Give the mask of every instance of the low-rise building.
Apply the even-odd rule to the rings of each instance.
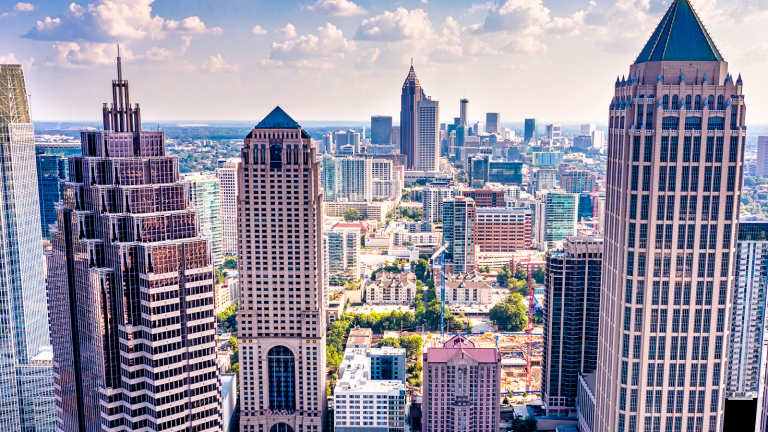
[[[330,300],[329,299],[327,311],[327,325],[330,326],[334,322],[340,318],[344,310],[346,304],[347,298],[344,292],[334,291],[335,298]]]
[[[372,329],[368,328],[361,328],[357,325],[355,328],[351,329],[349,335],[346,346],[347,349],[354,348],[369,348],[372,337]]]
[[[492,288],[478,272],[473,271],[468,273],[462,273],[454,274],[448,273],[446,277],[445,288],[445,300],[446,304],[492,304]],[[439,274],[436,274],[435,287],[436,292],[439,298],[439,291],[441,288]]]
[[[373,233],[369,233],[365,235],[365,247],[374,248],[387,247],[387,248],[393,245],[393,239],[390,233],[382,232],[375,232]]]
[[[231,291],[226,278],[225,282],[221,284],[217,284],[215,287],[215,295],[214,299],[215,307],[215,315],[224,312],[232,303],[231,295]]]
[[[401,231],[396,231],[392,233],[392,241],[394,246],[404,246],[409,243],[416,246],[423,247],[433,247],[440,244],[441,235],[439,233],[423,232],[419,232],[413,233]]]
[[[397,273],[381,272],[376,275],[376,280],[366,282],[365,291],[366,303],[375,305],[392,304],[412,304],[416,293],[416,277],[414,273]]]
[[[331,217],[343,217],[346,211],[354,208],[358,210],[364,219],[373,220],[379,222],[385,222],[387,213],[393,209],[395,205],[395,201],[365,202],[353,202],[342,201],[338,202],[323,202],[324,215]]]
[[[371,360],[371,378],[377,380],[397,380],[405,384],[406,360],[406,349],[386,346],[381,347],[377,347],[366,349],[366,354]]]

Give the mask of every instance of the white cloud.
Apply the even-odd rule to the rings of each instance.
[[[486,43],[475,37],[469,42],[468,51],[469,54],[475,56],[485,56],[498,55],[500,52],[492,48]]]
[[[283,43],[273,43],[270,55],[271,60],[302,62],[308,60],[335,57],[343,58],[346,54],[351,53],[356,47],[355,42],[347,40],[343,35],[342,31],[328,22],[324,27],[318,27],[318,36],[310,34],[298,37],[287,41]]]
[[[372,49],[362,50],[360,54],[360,58],[356,61],[355,68],[374,68],[375,64],[381,53],[381,50],[378,48],[370,48]]]
[[[18,2],[14,7],[15,11],[22,12],[26,12],[34,10],[34,5],[33,5],[29,3]]]
[[[352,16],[366,13],[366,10],[354,3],[347,0],[319,0],[312,6],[307,7],[309,10],[313,10],[326,15],[345,16]]]
[[[227,64],[220,54],[215,55],[217,56],[211,55],[210,60],[205,62],[202,67],[202,68],[211,72],[236,72],[240,71],[240,64]]]
[[[179,54],[181,55],[185,55],[189,48],[191,44],[192,36],[189,36],[185,35],[181,37],[183,43],[180,49]]]
[[[283,35],[286,38],[293,38],[297,37],[297,34],[295,26],[290,23],[288,23],[285,27],[275,30],[275,33]]]
[[[47,17],[21,37],[39,40],[66,41],[111,42],[118,38],[123,39],[163,39],[167,32],[221,34],[223,29],[217,27],[209,28],[196,16],[187,17],[181,21],[167,20],[157,15],[152,16],[152,4],[155,0],[98,0],[93,4],[89,4],[84,7],[72,2],[66,11],[58,17]]]
[[[18,64],[21,62],[16,59],[14,53],[8,53],[8,54],[0,56],[0,64]]]
[[[584,23],[584,20],[587,12],[583,11],[575,12],[571,17],[554,17],[550,22],[543,26],[546,31],[553,34],[578,34],[581,27]]]
[[[114,64],[117,53],[117,49],[114,44],[96,43],[57,42],[53,46],[56,52],[55,56],[49,59],[43,64],[46,66],[68,68],[74,68],[97,64],[104,65]],[[123,46],[121,49],[121,57],[127,60],[135,58],[128,47]]]
[[[441,34],[440,41],[444,43],[452,43],[457,44],[461,42],[461,27],[459,23],[453,18],[451,16],[447,17],[444,26]]]
[[[463,55],[463,50],[461,46],[455,45],[440,45],[433,50],[429,55],[429,60],[439,63],[455,63],[464,62]]]
[[[257,25],[253,27],[251,31],[252,33],[258,35],[262,35],[267,33],[267,31],[263,29],[260,25]]]
[[[483,3],[478,3],[472,4],[472,6],[468,9],[469,13],[474,13],[480,11],[486,11],[490,9],[494,6],[494,4],[491,0],[491,2]]]
[[[425,11],[421,9],[416,9],[409,11],[404,8],[400,7],[394,12],[387,11],[375,17],[363,20],[355,34],[355,39],[362,40],[394,41],[411,40],[423,40],[431,38],[434,36],[432,25]]]
[[[483,27],[479,28],[477,33],[506,32],[516,33],[521,32],[530,32],[550,22],[549,9],[544,7],[541,0],[503,0],[498,3],[491,6],[488,11]]]
[[[509,43],[502,48],[502,50],[512,53],[538,54],[542,54],[546,52],[547,48],[546,44],[530,36],[523,36],[511,39]]]

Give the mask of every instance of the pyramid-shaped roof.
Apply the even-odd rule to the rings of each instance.
[[[413,64],[411,64],[410,69],[408,75],[405,80],[403,87],[408,87],[409,85],[420,86],[420,84],[414,70]]]
[[[262,120],[256,125],[255,129],[299,129],[302,127],[294,120],[281,108],[277,106]]]
[[[653,61],[724,61],[717,48],[688,0],[673,0],[670,7],[636,60],[635,64]]]

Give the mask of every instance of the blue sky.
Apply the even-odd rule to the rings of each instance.
[[[372,115],[399,115],[399,91],[413,57],[416,72],[427,94],[440,101],[443,121],[458,115],[458,99],[470,98],[470,119],[481,120],[488,111],[502,112],[502,121],[521,121],[525,116],[564,122],[604,122],[616,75],[624,74],[663,15],[671,0],[492,0],[487,2],[448,0],[406,0],[391,2],[359,0],[256,1],[236,0],[139,0],[41,1],[19,2],[0,0],[0,63],[23,63],[29,92],[33,97],[33,118],[40,120],[99,120],[101,103],[109,100],[110,81],[115,75],[116,40],[120,40],[125,76],[131,82],[132,100],[141,103],[145,120],[258,120],[278,104],[299,120],[366,120]],[[768,63],[768,0],[691,0],[733,72],[743,74],[749,109],[747,123],[768,123],[768,104],[750,104],[750,100],[765,100],[768,90],[764,74]]]

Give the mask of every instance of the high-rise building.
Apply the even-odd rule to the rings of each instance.
[[[540,168],[533,173],[532,192],[533,193],[544,190],[551,190],[556,188],[557,184],[557,170],[550,168]]]
[[[602,149],[604,144],[605,139],[604,135],[604,131],[598,130],[596,130],[592,132],[592,144],[593,148],[598,149]]]
[[[476,210],[473,199],[460,196],[443,200],[443,236],[446,247],[446,273],[467,273],[477,269],[475,236]]]
[[[432,223],[443,221],[443,209],[442,204],[444,200],[461,195],[461,190],[457,187],[443,187],[427,186],[423,189],[422,196],[422,204],[423,210],[422,217],[424,221]]]
[[[517,207],[502,208],[477,206],[476,211],[475,242],[480,252],[511,252],[531,249],[531,212],[529,208]]]
[[[732,80],[726,63],[688,0],[674,0],[625,78],[617,80],[609,110],[605,227],[605,239],[596,389],[595,431],[686,430],[721,431],[729,334],[731,292],[733,287],[737,219],[739,211],[745,132],[744,100],[742,79]]]
[[[406,156],[406,169],[411,170],[416,170],[416,147],[418,140],[418,132],[417,128],[418,118],[418,103],[422,100],[426,98],[423,90],[417,78],[412,63],[409,72],[402,87],[401,100],[400,125],[400,145],[401,153]]]
[[[228,158],[220,167],[215,170],[216,175],[220,181],[220,196],[221,208],[220,212],[222,241],[222,250],[225,255],[236,255],[238,250],[237,239],[238,228],[237,225],[237,202],[239,191],[238,187],[237,174],[238,165],[242,163],[241,158]]]
[[[319,432],[323,430],[326,410],[325,335],[326,324],[325,301],[323,297],[322,192],[319,166],[310,136],[278,106],[253,128],[245,139],[241,157],[243,161],[238,170],[238,180],[240,184],[238,273],[240,281],[240,302],[238,339],[240,356],[240,417],[241,431],[268,432]],[[250,224],[268,233],[253,237]]]
[[[766,368],[764,352],[767,298],[768,278],[768,220],[754,216],[741,216],[739,220],[734,295],[731,305],[731,338],[728,351],[728,357],[726,399],[753,400],[757,399],[757,406],[761,407],[765,397],[760,389]],[[705,292],[712,292],[714,287],[703,288]],[[714,300],[705,297],[705,303],[711,304]],[[757,427],[761,416],[757,416]]]
[[[392,144],[392,116],[382,116],[378,115],[376,116],[371,116],[371,144],[386,145]]]
[[[760,176],[768,176],[768,136],[758,136],[757,157],[755,175]]]
[[[439,170],[440,150],[440,133],[439,129],[440,125],[440,113],[439,102],[427,97],[417,103],[417,128],[416,169],[420,171],[434,172]]]
[[[351,145],[354,150],[354,154],[360,153],[360,134],[355,131],[351,129],[348,130],[346,135],[347,137],[347,145]]]
[[[324,231],[323,234],[327,239],[328,244],[329,266],[329,272],[331,279],[342,279],[355,280],[359,278],[360,270],[360,235],[361,233],[359,228],[335,228],[333,229]]]
[[[427,432],[451,431],[456,432],[495,432],[499,430],[500,414],[499,398],[501,381],[501,356],[495,348],[476,348],[474,343],[459,335],[444,343],[444,347],[430,347],[423,355],[423,376],[422,431]]]
[[[556,168],[563,163],[564,158],[564,154],[561,152],[533,152],[533,158],[532,165],[537,166],[553,167]]]
[[[500,113],[486,113],[486,121],[485,132],[487,133],[496,134],[501,133],[500,120]]]
[[[587,170],[571,170],[562,176],[560,181],[561,187],[565,192],[572,193],[591,192],[599,190],[596,177],[593,173]]]
[[[473,199],[477,208],[484,207],[506,207],[505,198],[505,191],[501,189],[463,189],[461,192],[462,196],[468,197]]]
[[[561,125],[559,124],[549,124],[547,125],[546,126],[546,137],[551,140],[559,139],[562,137],[561,130]]]
[[[0,368],[3,372],[0,378],[0,426],[9,431],[54,431],[56,418],[45,280],[38,187],[35,157],[34,130],[30,114],[22,65],[0,65],[0,184],[0,202],[2,206],[0,217],[0,291],[4,300],[0,305],[0,331],[4,341],[0,350]]]
[[[372,199],[372,159],[368,158],[354,157],[333,157],[326,154],[323,160],[323,173],[325,200],[329,202],[345,199],[351,202],[370,202]]]
[[[224,258],[222,241],[221,192],[221,183],[218,177],[212,174],[194,174],[192,175],[182,175],[182,179],[188,198],[190,206],[196,208],[201,232],[207,237],[213,260],[214,265],[220,265]]]
[[[563,250],[549,251],[546,256],[542,370],[542,398],[547,415],[555,417],[576,417],[576,404],[579,375],[594,372],[597,360],[597,344],[600,315],[600,293],[603,250],[603,239],[599,237],[566,237]]]
[[[322,146],[323,152],[329,154],[333,154],[334,152],[334,146],[333,135],[331,134],[324,134],[322,140],[323,144]]]
[[[554,242],[563,240],[567,237],[576,235],[576,230],[578,207],[578,195],[555,190],[546,190],[541,193],[539,201],[536,204],[536,243],[540,249],[544,250],[549,249],[554,247]]]
[[[57,431],[187,430],[222,431],[220,407],[221,383],[216,362],[216,318],[214,314],[214,272],[209,243],[199,226],[197,209],[191,208],[178,172],[178,158],[165,156],[164,131],[142,131],[139,105],[130,105],[128,82],[123,79],[118,55],[118,78],[112,81],[112,105],[103,105],[103,130],[81,132],[82,156],[72,156],[68,181],[62,183],[63,201],[57,206],[58,222],[51,230],[53,248],[47,264],[55,373]]]
[[[531,140],[531,139],[536,140],[537,138],[537,128],[538,126],[537,119],[525,119],[524,124],[524,140],[527,142]]]
[[[580,131],[580,135],[585,136],[591,136],[594,131],[596,131],[596,124],[591,123],[589,124],[581,124]]]
[[[469,100],[465,98],[460,100],[460,108],[459,127],[469,127],[468,116],[468,110]]]
[[[60,180],[66,180],[68,173],[68,165],[67,158],[71,156],[81,154],[81,147],[79,143],[40,143],[35,145],[38,186],[40,208],[41,230],[43,238],[49,238],[49,226],[56,223],[57,218],[55,204],[61,200]]]

